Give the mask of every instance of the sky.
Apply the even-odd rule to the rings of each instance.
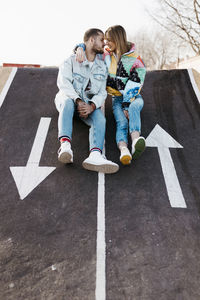
[[[151,26],[152,22],[145,9],[151,7],[155,1],[151,0],[116,0],[114,1],[108,0],[95,1],[89,0],[12,0],[1,0],[0,5],[0,13],[1,11],[0,22],[1,33],[0,42],[0,66],[4,63],[14,63],[37,64],[48,66],[57,66],[72,53],[74,46],[78,43],[82,42],[84,33],[88,28],[99,28],[104,31],[110,26],[119,24],[125,28],[128,36],[132,36],[142,30]]]

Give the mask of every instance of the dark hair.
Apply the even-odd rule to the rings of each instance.
[[[90,28],[92,29],[89,29],[85,32],[84,37],[84,42],[87,42],[88,41],[90,37],[95,36],[97,36],[99,33],[104,34],[103,31],[99,30],[101,29],[94,28]]]

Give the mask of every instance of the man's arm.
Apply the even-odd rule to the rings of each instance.
[[[72,72],[72,62],[71,58],[69,58],[60,66],[57,81],[57,85],[60,91],[67,97],[73,99],[75,102],[76,100],[76,99],[80,97],[75,90],[72,83],[73,79]]]

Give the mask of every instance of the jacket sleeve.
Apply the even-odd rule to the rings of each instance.
[[[79,43],[81,44],[76,44],[76,45],[73,50],[73,52],[75,55],[77,50],[80,46],[83,50],[84,52],[86,49],[86,47],[84,43]]]
[[[69,98],[73,99],[74,101],[78,98],[80,98],[80,97],[75,90],[72,83],[73,82],[72,69],[72,61],[71,57],[65,61],[64,62],[59,68],[58,76],[57,81],[57,85],[59,89],[59,92]]]
[[[122,105],[124,109],[128,108],[128,107],[132,101],[134,101],[136,96],[139,95],[140,92],[144,82],[146,71],[146,69],[144,63],[140,57],[138,56],[135,61],[130,71],[130,75],[123,92],[123,101]]]

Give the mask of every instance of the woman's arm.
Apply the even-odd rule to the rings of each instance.
[[[123,95],[123,102],[122,107],[123,105],[124,109],[128,109],[128,108],[130,104],[140,92],[143,85],[146,73],[146,69],[144,63],[140,57],[138,56],[131,68],[130,73],[129,79],[126,84]]]
[[[85,59],[85,50],[86,48],[84,43],[79,43],[81,44],[77,44],[74,49],[74,52],[76,56],[76,61],[78,61],[79,63],[83,63],[81,62],[85,61],[86,57]]]

